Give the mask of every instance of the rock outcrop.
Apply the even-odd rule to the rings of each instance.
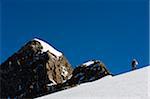
[[[90,82],[101,78],[108,75],[111,75],[111,73],[107,70],[105,65],[100,61],[96,60],[91,60],[93,61],[89,61],[75,68],[72,75],[71,79],[68,80],[66,84],[74,86],[75,85],[82,84],[80,83]]]

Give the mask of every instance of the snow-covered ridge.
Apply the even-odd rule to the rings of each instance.
[[[51,45],[39,39],[35,38],[33,40],[40,42],[43,47],[42,52],[50,51],[53,55],[54,54],[57,58],[63,55],[62,54],[62,53],[53,48]]]
[[[115,76],[107,76],[99,80],[93,82],[87,83],[82,84],[76,87],[65,90],[48,95],[37,98],[39,99],[150,99],[149,90],[148,88],[150,88],[149,85],[149,79],[148,79],[150,75],[147,74],[150,72],[150,66],[148,66],[141,69],[138,69],[130,72]]]

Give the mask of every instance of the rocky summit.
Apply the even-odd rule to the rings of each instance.
[[[19,99],[26,98],[33,98],[48,94],[62,90],[78,85],[82,83],[89,82],[99,79],[107,75],[110,75],[110,73],[102,62],[97,60],[92,60],[84,63],[73,69],[71,65],[66,58],[63,53],[57,50],[49,44],[42,40],[35,38],[24,45],[20,50],[15,53],[4,62],[0,65],[0,81],[1,85],[0,96],[2,98],[15,98]]]
[[[9,98],[7,97],[14,98],[14,97],[21,98],[25,98],[36,97],[36,96],[46,92],[48,91],[52,91],[51,88],[54,85],[60,84],[65,82],[72,73],[73,70],[72,67],[67,60],[63,54],[59,54],[61,56],[58,56],[58,53],[57,51],[53,51],[56,49],[48,50],[45,49],[49,47],[53,48],[52,47],[48,45],[44,45],[42,41],[38,39],[34,39],[30,41],[17,52],[10,57],[3,63],[2,63],[0,67],[1,77],[1,97],[4,98]]]

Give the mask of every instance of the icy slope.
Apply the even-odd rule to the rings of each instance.
[[[150,66],[130,72],[126,73],[117,76],[111,77],[113,76],[107,76],[99,80],[93,82],[82,84],[76,87],[66,90],[54,93],[46,96],[40,97],[38,98],[41,99],[150,99],[150,97],[148,97],[148,84],[150,84],[148,81],[149,81],[148,76],[148,72],[150,72]]]

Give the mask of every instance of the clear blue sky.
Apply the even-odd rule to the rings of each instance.
[[[48,42],[56,48],[64,53],[67,58],[74,67],[88,60],[93,59],[97,59],[103,61],[111,72],[115,74],[122,73],[130,70],[131,68],[130,64],[132,59],[135,58],[139,61],[139,68],[145,66],[149,64],[149,49],[148,44],[149,46],[148,17],[148,0],[96,0],[76,0],[72,1],[68,0],[2,0],[1,5],[2,11],[1,15],[2,19],[1,44],[1,59],[0,63],[4,62],[7,58],[17,51],[27,42],[33,38],[36,37],[46,40]]]

